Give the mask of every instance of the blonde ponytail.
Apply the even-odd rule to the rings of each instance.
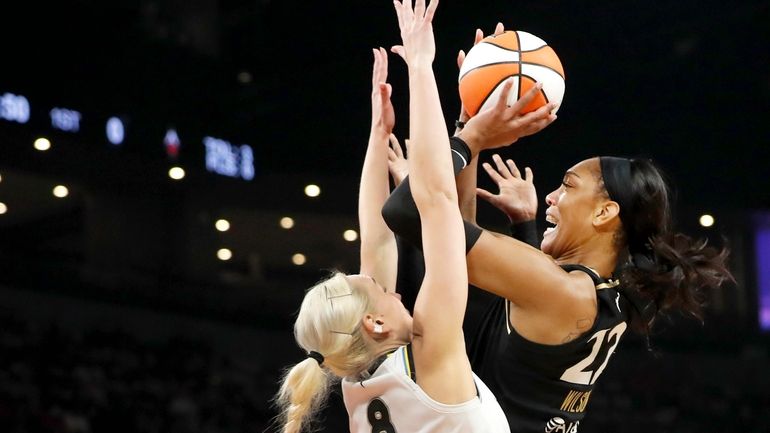
[[[355,288],[349,284],[345,275],[341,273],[336,273],[313,287],[305,294],[294,328],[295,340],[307,352],[316,351],[322,356],[323,364],[309,357],[292,367],[284,376],[276,401],[281,409],[282,433],[299,433],[303,427],[310,423],[314,414],[325,404],[332,379],[359,375],[370,365],[376,356],[371,345],[360,326],[363,316],[373,308],[365,290]]]
[[[327,399],[330,382],[326,372],[321,368],[316,360],[310,358],[306,359],[292,367],[285,375],[276,400],[282,409],[282,415],[283,424],[282,433],[299,433],[307,420],[310,420]]]

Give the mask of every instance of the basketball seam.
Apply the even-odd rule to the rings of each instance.
[[[508,48],[488,41],[484,41],[480,43],[482,43],[491,45],[499,48],[506,51],[515,52],[520,52],[520,50]]]
[[[481,109],[489,98],[494,92],[495,89],[508,79],[512,77],[515,77],[521,74],[514,74],[506,77],[505,77],[497,83],[492,87],[493,91],[489,92],[482,102],[479,105],[479,110]],[[507,106],[507,102],[506,100],[506,104]],[[478,110],[477,113],[478,115]]]
[[[458,81],[460,81],[471,72],[476,70],[479,69],[491,66],[509,64],[520,64],[520,62],[516,61],[501,61],[503,62],[488,63],[478,66],[469,70],[464,74],[460,77]]]
[[[546,44],[539,47],[529,50],[518,50],[521,52],[533,52],[549,46],[550,45]]]
[[[517,40],[518,54],[518,63],[519,65],[518,74],[519,81],[518,79],[517,94],[517,100],[521,99],[521,93],[522,85],[521,87],[522,60],[521,47],[522,47],[521,43],[521,39],[518,30],[514,32]],[[507,106],[507,100],[506,103]]]
[[[521,68],[521,65],[528,65],[546,68],[554,72],[558,75],[564,80],[566,81],[566,79],[563,74],[553,68],[544,64],[527,62],[519,62]]]
[[[537,81],[534,77],[520,73],[519,89],[521,89],[521,77],[525,77],[530,79],[534,82],[538,82]],[[546,102],[546,104],[550,102],[547,93],[541,88],[539,91],[543,96]]]

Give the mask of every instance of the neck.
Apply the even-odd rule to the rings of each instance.
[[[558,264],[578,264],[589,267],[597,272],[601,277],[606,278],[610,277],[615,270],[617,262],[618,254],[612,243],[612,239],[608,242],[597,237],[595,241],[582,246],[574,250],[569,251],[555,259]]]

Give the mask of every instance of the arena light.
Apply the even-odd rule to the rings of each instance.
[[[119,145],[123,143],[125,136],[125,128],[123,123],[121,119],[117,117],[110,117],[107,121],[105,128],[106,135],[109,142],[114,145]]]
[[[316,197],[320,195],[321,191],[320,187],[314,184],[310,184],[306,186],[304,190],[305,194],[309,197]]]
[[[711,227],[714,225],[715,221],[714,217],[712,215],[708,214],[704,214],[700,216],[699,221],[700,225],[704,227]]]
[[[251,83],[253,79],[252,74],[247,71],[242,71],[238,73],[237,78],[238,82],[245,84]]]
[[[69,195],[69,191],[67,187],[63,185],[58,185],[53,188],[53,195],[58,198],[64,198],[68,196]]]
[[[0,182],[2,182],[2,175],[0,175]]]
[[[343,236],[344,239],[349,242],[352,242],[358,239],[358,234],[355,230],[349,229],[344,231]]]
[[[305,264],[306,262],[306,256],[301,253],[297,253],[292,256],[292,262],[294,265],[301,266]]]
[[[51,147],[51,142],[46,138],[42,137],[36,139],[33,144],[34,148],[39,151],[46,151],[50,149]]]
[[[293,228],[295,223],[292,217],[284,217],[282,218],[281,218],[279,223],[281,227],[288,230],[289,229]]]
[[[231,259],[233,255],[231,250],[227,248],[222,248],[217,251],[217,258],[222,261],[227,261]]]
[[[6,203],[0,202],[0,215],[5,214],[8,210]]]
[[[168,174],[169,177],[174,180],[180,180],[184,178],[185,176],[185,172],[183,168],[176,166],[169,169]]]
[[[230,224],[228,220],[224,219],[218,219],[215,223],[215,227],[218,231],[223,232],[227,232],[230,228]]]

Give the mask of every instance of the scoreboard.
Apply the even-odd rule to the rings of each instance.
[[[26,128],[29,132],[43,137],[48,133],[68,134],[70,140],[103,143],[107,146],[116,147],[126,146],[132,137],[144,145],[147,140],[157,143],[158,148],[162,148],[170,161],[178,162],[183,146],[194,149],[190,153],[200,160],[191,163],[205,167],[206,171],[216,175],[250,181],[255,177],[255,161],[253,148],[249,144],[235,143],[223,137],[217,137],[212,134],[202,134],[196,137],[192,133],[184,135],[175,127],[159,127],[155,125],[139,125],[132,121],[126,121],[125,116],[103,116],[86,113],[67,107],[58,106],[44,107],[33,106],[28,96],[0,90],[0,123],[6,123],[10,127]],[[4,142],[5,155],[8,156],[9,146]]]

